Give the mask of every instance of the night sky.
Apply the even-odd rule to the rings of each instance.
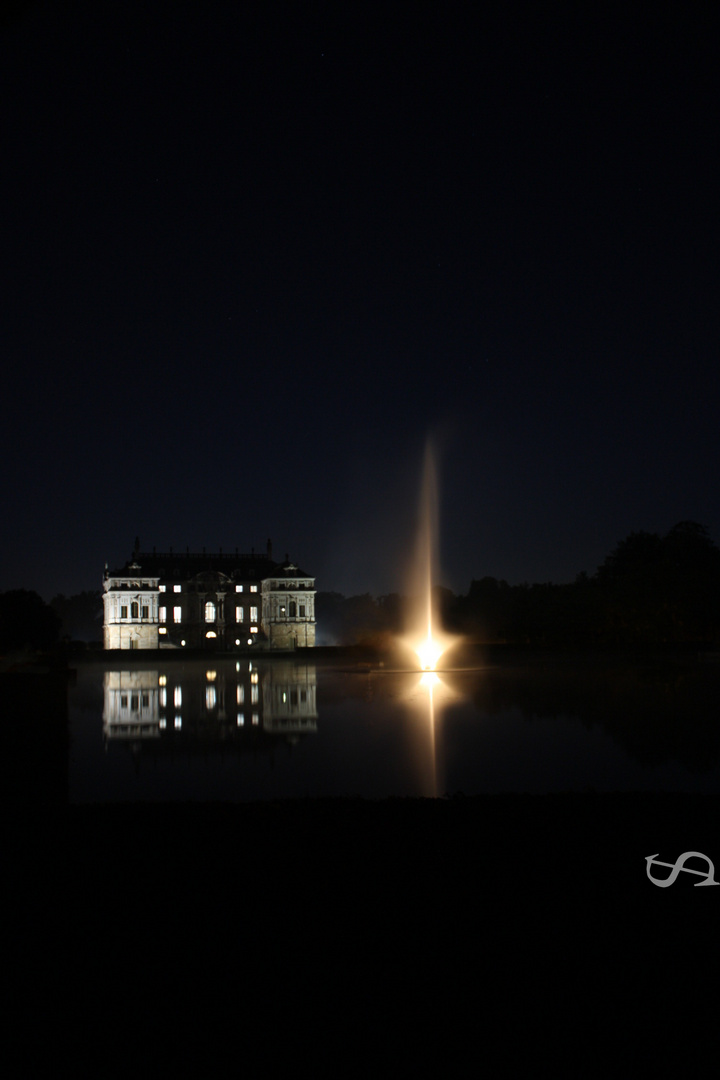
[[[720,380],[718,70],[713,5],[521,5],[120,2],[95,2],[18,4],[0,30],[2,226],[2,588],[31,587],[46,597],[100,587],[104,564],[123,564],[138,535],[143,548],[264,550],[268,536],[279,559],[287,553],[326,588],[346,593],[402,591],[413,537],[425,440],[432,435],[439,455],[443,583],[461,593],[486,574],[510,581],[567,581],[591,572],[631,530],[666,531],[679,520],[698,520],[720,544],[718,407]]]

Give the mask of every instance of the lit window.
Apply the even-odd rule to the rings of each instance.
[[[242,593],[243,591],[243,585],[236,585],[235,588],[236,593]]]
[[[180,593],[181,591],[181,585],[174,585],[172,590],[176,593]]]
[[[158,586],[159,592],[165,593],[164,592],[166,591],[166,587],[164,584]]]
[[[159,608],[159,620],[162,624],[167,621],[167,608],[163,606]]]
[[[214,670],[207,670],[206,673],[206,680],[209,682],[214,682],[217,678],[217,672]]]
[[[181,707],[182,703],[182,691],[181,686],[177,685],[174,689],[174,706],[177,708]]]
[[[163,674],[159,676],[158,682],[159,686],[166,686],[167,684],[167,676]]]
[[[166,707],[167,703],[167,687],[164,686],[159,689],[159,704],[162,708]]]
[[[160,718],[159,719],[159,728],[165,731],[167,724],[166,718],[162,717]]]
[[[217,688],[213,685],[206,686],[206,709],[210,710],[215,708],[217,701]]]
[[[256,626],[251,626],[250,628],[250,632],[254,634],[256,634],[258,631],[258,627]]]
[[[216,617],[215,603],[207,601],[205,605],[205,621],[209,623],[214,622]]]
[[[236,689],[237,693],[236,692],[237,704],[244,704],[244,686],[241,684],[239,684]]]
[[[243,726],[244,724],[244,713],[238,713],[237,718],[237,725],[239,726]]]
[[[259,717],[258,713],[253,713],[252,716],[252,724],[254,725],[258,725],[259,723]]]
[[[177,624],[181,623],[182,619],[182,608],[179,606],[175,606],[173,609],[173,618],[175,623]]]
[[[258,590],[257,585],[251,585],[250,588],[250,592],[257,592]]]
[[[175,729],[179,729],[178,730],[182,728],[182,719],[179,715],[174,717],[174,725]]]
[[[253,685],[251,688],[251,703],[259,703],[259,686]]]
[[[211,630],[206,633],[206,638],[211,639],[215,639],[217,636],[216,632],[212,630]]]
[[[167,632],[166,627],[162,626],[163,627],[159,627],[158,631],[159,635],[165,635]]]
[[[240,623],[244,621],[244,608],[240,606],[236,606],[236,622]]]
[[[250,622],[257,622],[258,618],[258,609],[255,605],[250,608]]]

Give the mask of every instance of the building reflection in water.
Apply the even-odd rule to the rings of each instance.
[[[213,664],[168,664],[161,667],[105,670],[104,679],[103,736],[105,744],[124,741],[140,752],[144,745],[170,749],[181,744],[184,750],[201,747],[206,751],[213,743],[226,750],[234,745],[238,751],[257,746],[258,742],[275,742],[279,739],[295,743],[302,737],[317,732],[317,682],[315,666],[275,660],[265,666],[249,660]]]

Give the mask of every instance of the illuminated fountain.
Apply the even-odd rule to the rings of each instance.
[[[438,665],[447,650],[460,639],[441,630],[433,602],[433,583],[438,577],[438,551],[439,527],[437,471],[432,447],[429,442],[426,448],[421,495],[417,558],[410,592],[421,597],[414,611],[411,629],[404,639],[419,661],[423,673],[411,696],[416,700],[418,693],[425,704],[420,705],[421,712],[426,715],[429,743],[427,749],[431,771],[429,793],[436,798],[438,794],[438,770],[436,736],[436,725],[444,705],[455,696],[437,675]]]
[[[438,524],[438,498],[437,473],[432,446],[428,443],[426,449],[423,475],[419,537],[416,567],[413,584],[415,592],[420,594],[421,602],[418,624],[408,636],[406,640],[418,658],[423,672],[434,672],[442,655],[457,639],[443,632],[434,617],[433,606],[433,582],[437,577],[437,558],[439,531]]]

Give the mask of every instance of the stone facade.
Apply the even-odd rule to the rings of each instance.
[[[284,649],[315,645],[315,580],[307,576],[290,562],[284,566],[278,567],[274,573],[263,581],[262,590],[264,623],[271,647]]]
[[[252,648],[287,649],[315,645],[315,580],[290,561],[279,563],[273,561],[270,542],[265,555],[189,553],[141,553],[137,544],[131,560],[118,570],[104,572],[104,648],[109,649],[199,648],[224,651]]]
[[[103,600],[104,606],[103,640],[105,649],[157,649],[159,644],[158,628],[159,584],[157,577],[142,575],[140,565],[133,561],[127,565],[123,574],[105,575]]]

